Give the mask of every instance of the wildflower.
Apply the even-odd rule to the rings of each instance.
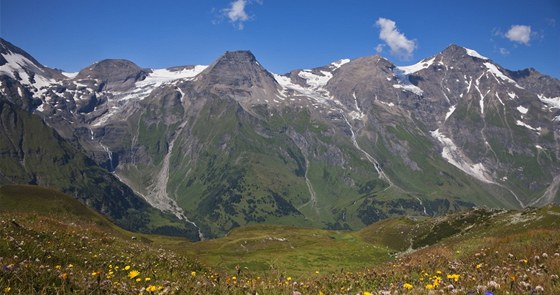
[[[437,273],[436,274],[440,275],[443,273],[439,270],[435,272]]]
[[[412,289],[413,287],[412,285],[408,283],[404,283],[403,285],[403,289],[404,288],[408,290]]]
[[[292,279],[293,278],[289,277],[288,276],[287,281],[291,281]]]
[[[70,264],[66,267],[70,268],[73,268],[73,264]]]
[[[128,277],[131,279],[133,279],[137,277],[140,273],[139,271],[133,270],[129,272]]]
[[[143,280],[141,278],[137,278],[136,281],[136,282],[140,282]]]
[[[454,282],[458,282],[458,281],[460,277],[460,275],[458,274],[448,274],[447,277],[447,279],[453,280]]]
[[[97,276],[101,273],[98,272],[95,272],[95,271],[90,274],[93,276]]]
[[[476,269],[480,269],[482,266],[482,264],[480,263],[476,265]]]
[[[196,276],[196,271],[192,271],[191,273],[191,277],[192,275],[193,277]]]
[[[362,293],[364,294],[362,295],[371,295],[371,293],[366,291]],[[322,292],[319,293],[322,294]]]
[[[60,269],[61,267],[61,265],[57,265],[56,264],[55,269]]]
[[[430,290],[434,289],[434,285],[432,284],[427,284],[425,287],[425,289]]]
[[[9,293],[11,290],[11,288],[10,287],[6,287],[4,290],[5,293]]]
[[[144,279],[146,282],[151,281],[151,278],[149,277],[147,277]]]
[[[541,285],[537,285],[534,290],[536,291],[534,292],[540,293],[544,292],[544,289]]]
[[[154,292],[158,290],[158,288],[157,287],[153,285],[149,285],[146,289],[146,291],[150,292]]]
[[[131,268],[130,267],[128,264],[127,266],[125,266],[124,270],[127,271]]]

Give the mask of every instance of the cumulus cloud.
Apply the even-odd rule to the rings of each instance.
[[[244,23],[250,19],[250,17],[246,11],[246,6],[250,3],[246,0],[236,0],[231,2],[229,7],[222,10],[222,12],[237,29],[242,30],[244,27]]]
[[[505,37],[511,41],[526,45],[530,45],[529,44],[531,37],[531,28],[530,26],[522,25],[512,25],[510,29],[506,32]]]
[[[394,21],[384,18],[380,18],[376,21],[376,25],[380,28],[379,38],[385,42],[389,47],[391,49],[391,53],[399,58],[407,60],[411,58],[413,52],[416,48],[416,41],[407,39],[403,33],[399,32]],[[382,49],[383,48],[378,46],[376,50]]]

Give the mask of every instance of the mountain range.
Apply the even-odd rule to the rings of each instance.
[[[379,55],[337,61],[319,68],[295,70],[281,75],[268,72],[250,51],[227,52],[210,65],[181,66],[164,69],[146,69],[126,60],[102,60],[75,73],[67,73],[43,66],[29,54],[0,38],[0,184],[27,183],[54,188],[74,196],[127,228],[150,232],[186,235],[193,239],[218,237],[239,226],[256,223],[271,223],[337,229],[358,229],[386,217],[408,215],[437,215],[469,207],[522,208],[560,202],[560,81],[531,69],[511,72],[473,50],[454,45],[411,66],[397,66]]]

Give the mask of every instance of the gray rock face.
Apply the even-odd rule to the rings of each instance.
[[[278,86],[276,81],[272,75],[262,67],[253,54],[249,51],[236,51],[232,52],[227,52],[219,58],[199,75],[194,83],[194,90],[201,93],[206,92],[222,97],[229,97],[248,105],[257,103],[272,94],[277,92]]]
[[[101,80],[100,89],[102,91],[124,91],[134,87],[136,82],[145,79],[149,72],[150,71],[142,69],[132,62],[126,60],[112,59],[107,59],[96,63],[80,71],[75,78],[77,80]]]
[[[285,75],[270,74],[249,51],[227,52],[209,66],[191,66],[147,71],[125,60],[105,60],[83,70],[73,79],[50,79],[43,85],[16,78],[21,68],[0,73],[1,89],[6,96],[39,115],[60,134],[82,148],[103,167],[113,172],[154,206],[196,224],[205,237],[220,235],[237,226],[250,223],[272,222],[332,228],[358,228],[381,218],[396,215],[431,215],[470,206],[519,207],[559,202],[560,164],[560,81],[540,74],[533,69],[514,72],[507,70],[472,50],[453,44],[439,53],[410,66],[398,67],[379,55],[339,61],[318,68],[294,70]]]

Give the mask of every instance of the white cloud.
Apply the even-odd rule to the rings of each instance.
[[[381,54],[385,46],[384,44],[378,44],[375,48],[377,54]]]
[[[387,43],[391,50],[391,54],[403,59],[410,59],[414,50],[416,49],[416,42],[412,40],[407,39],[405,35],[399,32],[394,21],[384,18],[379,18],[376,22],[376,26],[380,27],[380,31],[379,38]],[[382,48],[378,46],[376,49]]]
[[[230,3],[230,7],[222,10],[224,14],[235,27],[241,31],[244,27],[244,22],[251,19],[245,10],[247,4],[248,4],[247,0],[237,0]]]
[[[529,44],[531,37],[531,28],[530,26],[520,25],[512,25],[510,29],[506,32],[505,37],[511,41],[516,42],[522,44],[529,45]]]

